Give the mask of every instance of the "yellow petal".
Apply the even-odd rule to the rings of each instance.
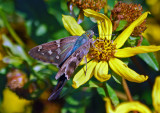
[[[112,24],[109,18],[103,14],[102,14],[90,9],[85,9],[84,11],[84,15],[88,17],[92,17],[96,19],[97,21],[99,33],[99,37],[103,39],[107,38],[105,39],[110,40],[111,40],[112,32]]]
[[[117,43],[116,48],[118,48],[122,47],[125,42],[131,34],[136,26],[138,26],[145,20],[147,16],[150,12],[146,12],[144,13],[136,20],[132,23],[131,22],[130,26],[127,27],[114,41],[114,42],[116,45]]]
[[[115,112],[116,113],[130,113],[132,111],[137,111],[141,113],[151,113],[151,112],[148,107],[141,103],[137,101],[132,101],[134,102],[124,102],[117,106]]]
[[[111,75],[109,74],[108,76],[108,63],[105,61],[100,61],[96,66],[94,72],[94,74],[95,78],[101,82],[103,82],[109,79],[110,79]]]
[[[132,47],[127,47],[122,49],[118,49],[116,53],[114,55],[117,57],[124,58],[133,56],[137,54],[144,53],[152,52],[159,51],[160,50],[160,46],[157,46],[151,45],[149,46],[141,46],[130,48]]]
[[[106,101],[105,108],[106,106],[106,113],[115,113],[115,112],[112,108],[111,102],[109,98],[106,97],[106,98],[103,99]]]
[[[109,60],[109,64],[111,68],[114,72],[128,80],[128,81],[140,83],[146,81],[148,78],[148,76],[140,75],[133,70],[128,67],[127,65],[120,60],[116,58],[112,58]]]
[[[71,35],[76,36],[80,36],[84,33],[86,32],[83,30],[83,29],[76,21],[72,16],[62,15],[63,16],[62,19],[65,29],[69,32],[70,32]]]
[[[141,113],[151,113],[151,112],[148,107],[147,107],[143,104],[137,101],[129,102],[124,102],[118,105],[115,109],[114,111],[112,108],[112,106],[109,98],[105,98],[104,100],[106,101],[106,113],[128,113],[132,111],[137,111]]]
[[[93,75],[93,73],[95,66],[97,63],[96,61],[89,61],[91,62],[87,63],[87,73],[86,70],[86,65],[84,65],[84,67],[74,76],[73,81],[72,87],[76,88],[80,87],[80,86],[88,81]],[[85,74],[86,71],[86,76]]]
[[[2,101],[0,112],[4,111],[2,112],[5,113],[23,113],[26,111],[26,107],[28,109],[29,106],[27,105],[31,104],[32,101],[29,101],[25,99],[20,98],[14,93],[7,88],[3,91],[3,103]]]
[[[160,76],[156,77],[156,78],[153,88],[152,95],[152,99],[153,105],[155,109],[156,112],[159,113],[160,113]]]

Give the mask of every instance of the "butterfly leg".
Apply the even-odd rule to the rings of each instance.
[[[87,59],[86,54],[84,57],[86,65],[86,69],[85,74],[86,76],[87,70]]]
[[[82,50],[83,54],[84,54],[84,58],[86,66],[86,67],[85,76],[87,72],[87,57],[86,56],[88,52],[85,51],[89,51],[89,49],[87,50]]]

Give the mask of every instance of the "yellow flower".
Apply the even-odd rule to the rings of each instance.
[[[14,93],[7,88],[3,91],[3,100],[1,105],[0,106],[0,112],[3,113],[31,113],[31,109],[32,110],[30,105],[31,103],[32,102],[21,98],[20,98]]]
[[[106,101],[106,113],[127,113],[131,111],[137,111],[141,113],[151,113],[151,112],[148,107],[147,107],[143,104],[137,101],[128,102],[124,102],[118,105],[118,107],[117,105],[115,109],[112,109],[112,106],[110,101],[109,98],[105,98],[104,100]],[[156,77],[156,78],[152,92],[152,100],[155,111],[155,113],[160,113],[160,76]]]
[[[156,113],[160,113],[160,76],[158,76],[158,78],[157,76],[153,87],[152,94],[152,100],[154,108],[156,112]]]
[[[89,54],[87,56],[88,61],[91,60],[87,65],[87,72],[85,76],[86,65],[74,76],[73,81],[73,85],[71,85],[75,88],[77,88],[88,81],[93,75],[100,81],[103,82],[109,79],[112,76],[108,73],[108,69],[109,65],[110,67],[114,72],[128,80],[134,82],[140,83],[145,81],[149,78],[148,77],[143,75],[140,75],[131,69],[124,63],[120,60],[115,57],[121,58],[125,58],[133,56],[137,54],[142,53],[152,52],[160,50],[160,46],[153,46],[155,45],[149,46],[142,46],[131,48],[132,47],[127,47],[123,49],[120,49],[128,38],[136,26],[140,25],[145,19],[149,13],[150,12],[146,12],[143,14],[136,20],[118,36],[115,40],[111,40],[112,32],[112,24],[109,18],[104,15],[105,14],[98,13],[94,11],[89,9],[85,9],[84,12],[85,16],[89,17],[93,17],[97,20],[98,26],[99,36],[99,40],[98,40],[94,43],[95,47],[91,47]],[[78,25],[74,18],[73,18],[69,16],[63,16],[63,18],[62,19],[65,27],[72,35],[76,35],[80,36],[81,35],[85,32],[80,25]]]
[[[143,104],[137,101],[128,102],[124,102],[120,104],[113,110],[112,107],[111,103],[109,99],[110,98],[106,98],[104,99],[106,102],[106,107],[105,105],[106,109],[106,113],[128,113],[132,111],[137,111],[141,113],[151,113],[151,112],[148,107],[147,107]]]

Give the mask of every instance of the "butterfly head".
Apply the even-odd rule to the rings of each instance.
[[[89,30],[84,33],[88,36],[86,37],[89,37],[91,39],[93,37],[94,33],[92,30]]]

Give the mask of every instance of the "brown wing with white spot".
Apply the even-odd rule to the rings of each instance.
[[[44,62],[51,63],[58,66],[62,64],[70,55],[70,53],[73,48],[76,41],[79,36],[70,36],[68,37],[54,41],[43,44],[40,45],[33,48],[29,51],[30,56],[34,57],[33,58]]]
[[[55,78],[56,79],[60,78],[64,73],[66,75],[64,76],[68,79],[69,79],[75,70],[78,66],[80,62],[81,62],[84,56],[88,54],[87,53],[89,52],[90,45],[90,42],[88,40],[88,42],[79,47],[63,64],[57,74]]]

